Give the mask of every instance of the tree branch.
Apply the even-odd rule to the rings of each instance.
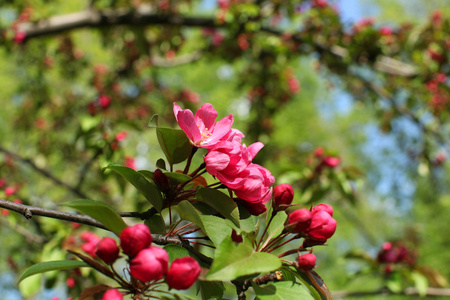
[[[67,31],[86,27],[93,28],[99,28],[124,25],[140,26],[151,25],[160,25],[215,28],[225,27],[229,24],[223,23],[218,23],[215,18],[203,17],[187,17],[180,15],[155,13],[151,6],[147,5],[142,5],[134,10],[124,8],[114,10],[110,9],[100,10],[89,9],[79,12],[51,17],[47,19],[36,22],[28,22],[20,23],[18,27],[18,31],[24,32],[26,36],[25,41],[33,38],[61,33]],[[379,56],[374,64],[374,68],[379,71],[388,74],[397,76],[410,77],[417,75],[417,69],[413,66],[395,59],[385,56]],[[314,46],[319,49],[341,58],[347,58],[349,55],[348,50],[338,45],[326,46],[316,43]],[[262,26],[259,31],[282,37],[286,32],[269,27]],[[304,42],[301,34],[296,34],[291,37],[296,42]],[[164,61],[159,65],[170,67],[179,63]],[[197,54],[193,54],[194,60],[198,59]],[[157,58],[154,64],[158,64]],[[185,61],[189,62],[190,58]]]
[[[66,221],[79,223],[95,227],[106,230],[108,230],[103,224],[94,219],[89,216],[63,212],[20,204],[10,201],[4,199],[0,199],[0,207],[22,214],[28,220],[34,216],[42,216]],[[175,244],[184,248],[195,255],[204,263],[208,265],[212,264],[212,259],[204,255],[192,247],[187,240],[183,240],[178,236],[169,236],[158,234],[152,234],[153,242],[159,245]]]
[[[64,187],[79,197],[87,199],[89,197],[88,196],[84,194],[81,190],[66,183],[60,180],[47,170],[44,169],[37,166],[31,159],[25,158],[4,148],[0,145],[0,152],[2,152],[12,157],[17,160],[21,161],[23,163],[27,164],[33,169],[39,173],[43,175],[52,181],[56,184]]]
[[[399,294],[391,292],[387,289],[384,289],[372,291],[362,291],[358,292],[340,291],[335,291],[332,293],[334,297],[338,298],[351,297],[362,297],[378,295],[392,295],[415,296],[420,296],[418,289],[414,287],[409,287],[404,290]],[[426,296],[433,296],[437,297],[450,296],[450,289],[438,288],[430,288],[432,287],[426,289]]]

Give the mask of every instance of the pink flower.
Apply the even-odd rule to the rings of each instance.
[[[105,109],[109,107],[111,103],[111,98],[109,96],[105,95],[100,95],[98,99],[99,103],[100,106]]]
[[[288,222],[289,225],[293,225],[294,226],[290,231],[298,233],[303,232],[309,228],[311,224],[312,216],[312,214],[310,210],[306,209],[298,209],[293,212],[289,215]]]
[[[107,264],[112,264],[118,258],[120,249],[119,248],[115,240],[109,237],[104,237],[97,245],[95,254],[102,260]]]
[[[333,216],[333,211],[334,213],[332,206],[327,204],[320,204],[318,205],[313,207],[311,211],[313,215],[314,214],[317,213],[317,212],[322,210],[327,212],[331,216]]]
[[[135,170],[137,169],[135,162],[135,158],[131,156],[126,156],[124,157],[125,161],[124,166],[125,164],[125,166]]]
[[[81,249],[85,252],[87,253],[94,258],[96,258],[96,254],[95,253],[96,247],[100,240],[100,236],[99,238],[95,233],[85,231],[81,233],[81,239],[85,242],[82,246]]]
[[[272,189],[270,186],[275,182],[275,178],[271,175],[270,171],[263,167],[257,164],[251,164],[242,172],[235,176],[240,178],[243,184],[234,190],[236,196],[246,201],[254,203],[258,202],[263,203],[269,201],[272,195]],[[228,186],[224,181],[223,183]]]
[[[169,258],[167,253],[164,249],[157,247],[150,247],[140,251],[136,256],[130,263],[130,272],[131,276],[144,282],[158,280],[164,277],[167,272]]]
[[[379,31],[380,31],[380,34],[386,36],[391,35],[393,32],[392,28],[391,28],[388,26],[382,26]]]
[[[218,114],[211,104],[206,103],[196,112],[195,117],[190,109],[182,110],[175,102],[173,108],[175,116],[180,127],[186,134],[190,141],[195,146],[210,149],[224,138],[230,132],[233,121],[233,115],[228,116],[215,123],[215,120]]]
[[[316,263],[316,257],[315,255],[311,253],[306,253],[308,254],[300,255],[297,261],[298,266],[301,270],[305,271],[309,271],[313,269],[315,267]]]
[[[128,134],[127,131],[123,130],[116,134],[115,139],[118,142],[120,142],[126,138]]]
[[[330,238],[334,233],[336,229],[337,224],[335,219],[333,219],[329,213],[323,210],[321,210],[313,214],[309,228],[306,231],[307,234],[314,239],[319,240],[326,240]]]
[[[197,261],[193,258],[189,256],[181,258],[175,259],[172,263],[166,277],[166,281],[170,288],[174,288],[178,290],[183,290],[187,289],[193,285],[197,279],[200,273],[201,268]]]
[[[323,163],[327,166],[331,168],[333,168],[337,167],[340,163],[340,159],[336,157],[328,156],[323,159]]]
[[[142,250],[149,247],[153,241],[150,230],[146,225],[142,224],[136,224],[136,225],[125,228],[121,233],[119,237],[120,239],[120,245],[124,253],[131,257],[135,256]]]
[[[287,208],[287,205],[289,205],[292,203],[294,196],[294,192],[292,186],[289,184],[279,184],[281,185],[277,185],[274,189],[273,197],[273,201],[274,207],[280,210],[283,210]],[[281,204],[286,206],[284,207],[279,208]]]
[[[240,186],[240,183],[231,183],[233,176],[245,170],[259,150],[264,146],[262,143],[254,143],[247,148],[245,145],[241,145],[239,141],[224,141],[219,143],[212,149],[207,154],[204,159],[208,173],[218,178],[223,183],[233,189],[235,185]],[[228,182],[231,185],[227,185]]]
[[[14,39],[14,43],[19,44],[23,43],[25,41],[26,37],[26,32],[22,31],[17,31],[15,34]]]
[[[111,289],[106,291],[101,299],[102,300],[122,300],[123,298],[123,294],[119,291],[116,289]]]

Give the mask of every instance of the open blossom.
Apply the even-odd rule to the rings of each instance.
[[[263,167],[259,165],[255,164],[250,164],[244,171],[237,175],[243,179],[242,185],[234,190],[235,194],[240,198],[249,202],[255,203],[257,202],[264,203],[270,200],[272,196],[272,190],[271,185],[275,182],[275,178],[271,175],[270,171]]]
[[[175,102],[173,108],[175,116],[180,127],[186,134],[190,141],[195,146],[210,149],[230,133],[232,122],[233,124],[233,115],[226,116],[215,124],[215,120],[218,114],[211,104],[207,103],[202,106],[196,113],[195,116],[190,109],[182,110]]]

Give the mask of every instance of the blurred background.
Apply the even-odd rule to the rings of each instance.
[[[118,176],[100,170],[109,163],[116,162],[139,170],[156,168],[155,162],[163,156],[157,145],[156,134],[147,125],[153,115],[158,113],[160,125],[176,127],[172,103],[194,110],[206,102],[213,104],[221,117],[233,113],[235,120],[234,127],[246,134],[245,143],[260,141],[266,145],[256,160],[270,170],[279,183],[291,183],[294,187],[296,204],[326,203],[333,205],[338,226],[336,235],[314,253],[319,257],[317,271],[337,298],[392,299],[406,294],[445,297],[450,276],[449,227],[450,195],[448,185],[449,128],[448,124],[449,100],[450,1],[446,0],[326,0],[297,1],[181,0],[129,1],[111,0],[73,1],[5,0],[0,3],[0,102],[0,198],[44,208],[61,209],[58,204],[69,200],[87,198],[105,201],[121,211],[143,211],[149,204]],[[99,279],[93,273],[58,273],[31,277],[18,287],[15,281],[25,268],[35,262],[65,257],[65,249],[75,247],[81,232],[90,228],[43,218],[27,219],[3,209],[0,218],[1,243],[0,254],[0,299],[67,299]]]

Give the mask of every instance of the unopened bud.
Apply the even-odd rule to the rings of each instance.
[[[181,258],[175,259],[172,263],[166,277],[166,281],[170,287],[178,290],[183,290],[187,289],[193,285],[197,279],[200,273],[201,268],[197,261],[193,258],[189,256]]]
[[[124,229],[120,235],[121,247],[124,253],[131,257],[133,257],[137,255],[140,250],[147,248],[151,245],[152,241],[152,237],[149,229],[146,225],[142,224],[136,224],[138,225],[131,226]]]
[[[298,209],[293,212],[289,215],[288,222],[289,225],[293,225],[293,228],[289,231],[296,232],[302,232],[309,228],[312,218],[312,214],[310,210],[306,209]]]
[[[107,264],[112,264],[118,258],[120,249],[117,245],[116,241],[112,238],[108,237],[104,237],[97,245],[97,249],[95,253],[95,254]]]
[[[276,210],[284,210],[292,203],[294,196],[294,192],[292,186],[289,184],[280,184],[274,188],[273,199],[273,205]]]
[[[315,267],[316,263],[316,257],[315,255],[311,253],[306,253],[308,254],[300,255],[297,261],[298,266],[301,270],[305,271],[309,271],[313,269]]]
[[[167,193],[170,189],[171,185],[169,178],[159,169],[156,169],[153,175],[154,182],[156,183],[163,193]]]

